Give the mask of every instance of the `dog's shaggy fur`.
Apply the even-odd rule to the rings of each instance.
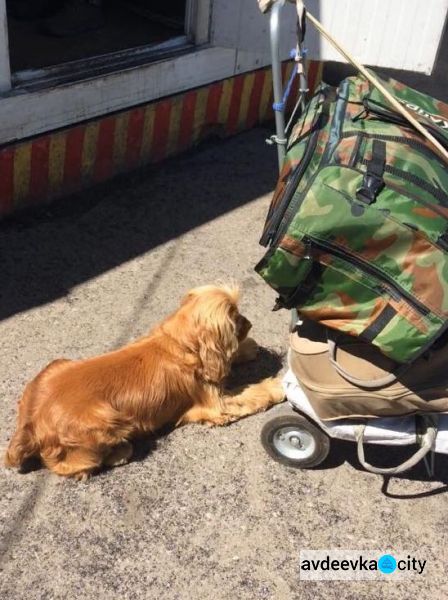
[[[5,456],[5,465],[19,467],[30,457],[39,457],[46,466],[57,474],[84,479],[104,465],[111,466],[126,462],[132,454],[131,438],[157,431],[165,425],[198,422],[214,425],[225,425],[242,417],[255,413],[283,400],[283,394],[279,381],[272,378],[227,395],[223,391],[223,382],[234,360],[252,359],[256,344],[246,337],[251,325],[237,310],[238,289],[230,286],[205,286],[191,291],[183,300],[179,309],[146,336],[116,351],[85,360],[74,361],[63,359],[53,361],[28,384],[19,403],[18,425]]]

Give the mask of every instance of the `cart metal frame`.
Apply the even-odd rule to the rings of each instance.
[[[280,57],[280,15],[286,4],[286,0],[277,0],[273,5],[270,11],[270,37],[272,68],[274,108],[276,133],[266,140],[268,144],[276,144],[277,148],[279,172],[281,172],[286,154],[288,132],[295,118],[300,115],[300,111],[304,109],[306,101],[306,96],[309,90],[305,65],[306,51],[303,44],[305,23],[298,18],[297,30],[298,40],[296,48],[291,51],[291,58],[295,60],[297,66],[292,75],[299,77],[299,91],[298,98],[291,116],[287,124],[285,112],[287,98],[291,85],[291,80],[285,90],[282,75],[282,65]],[[429,477],[434,477],[435,462],[434,439],[438,431],[434,430],[429,438],[424,440],[424,445],[429,448],[429,453],[422,457]],[[295,326],[298,320],[298,313],[294,308],[291,312],[291,331]],[[330,431],[321,422],[313,420],[316,426],[332,438]],[[385,474],[386,470],[374,468],[362,461],[365,467],[372,472]],[[403,467],[408,468],[412,465],[408,464],[397,468],[395,472],[403,472]],[[298,411],[297,407],[289,403],[293,411]],[[395,470],[389,469],[390,474]],[[426,416],[429,420],[431,415]],[[437,415],[432,415],[435,419]]]

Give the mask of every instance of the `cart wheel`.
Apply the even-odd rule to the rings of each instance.
[[[325,433],[306,418],[290,410],[290,414],[283,414],[273,418],[266,422],[261,431],[261,442],[267,453],[276,461],[288,466],[296,468],[312,468],[322,463],[329,454],[330,446],[330,439]]]

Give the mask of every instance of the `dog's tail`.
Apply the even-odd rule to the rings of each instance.
[[[6,467],[20,467],[28,459],[38,454],[39,448],[38,444],[35,438],[31,424],[20,425],[20,423],[10,442],[6,452],[4,461]]]
[[[18,405],[18,416],[17,427],[5,454],[4,460],[5,466],[14,467],[21,467],[28,459],[39,455],[41,447],[35,433],[31,418],[30,413],[37,387],[41,381],[64,363],[71,362],[67,359],[58,359],[53,361],[46,367],[30,382],[26,386],[21,399]]]
[[[9,444],[5,454],[4,461],[5,466],[10,467],[21,467],[25,461],[39,453],[39,445],[35,436],[33,427],[27,415],[28,409],[28,402],[32,393],[34,382],[30,382],[26,387],[22,397],[18,405],[18,417],[16,430]]]

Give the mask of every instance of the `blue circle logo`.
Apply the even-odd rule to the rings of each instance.
[[[380,557],[378,561],[378,567],[381,572],[387,574],[391,574],[396,570],[397,566],[397,562],[395,558],[391,555],[386,554]]]

